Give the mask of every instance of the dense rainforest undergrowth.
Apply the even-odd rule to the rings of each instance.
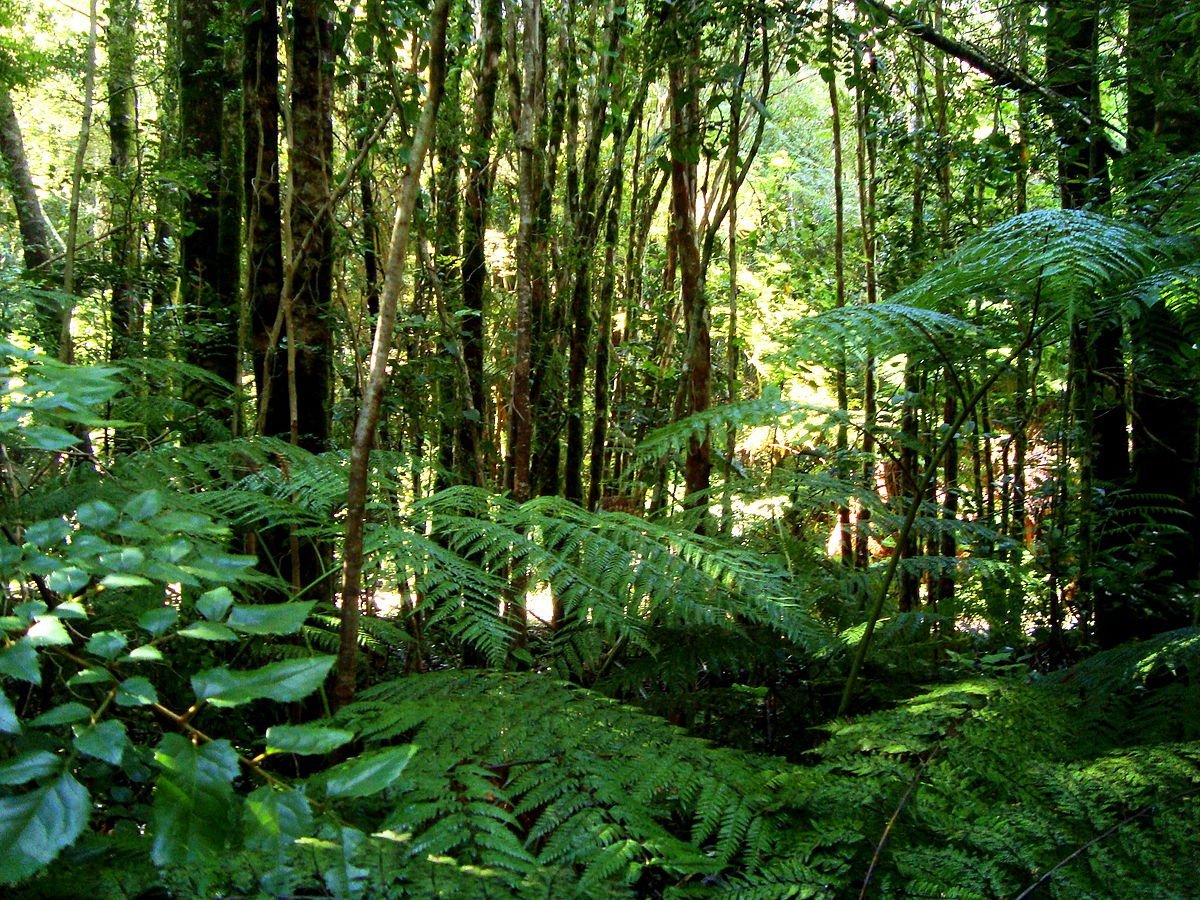
[[[1200,800],[1200,10],[1183,0],[777,4],[774,0],[598,3],[581,0],[90,0],[84,7],[6,0],[0,3],[0,151],[10,203],[0,208],[0,888],[19,897],[1062,897],[1195,897]]]

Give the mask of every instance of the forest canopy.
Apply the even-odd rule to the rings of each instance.
[[[27,897],[1182,897],[1194,894],[1200,794],[1200,7],[1185,0],[941,0],[784,3],[777,0],[362,0],[0,0],[0,884]]]

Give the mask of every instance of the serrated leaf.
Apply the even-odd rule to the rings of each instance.
[[[36,650],[25,638],[0,650],[0,673],[16,679],[28,682],[39,686],[42,682],[38,656]]]
[[[315,605],[315,601],[284,603],[264,605],[235,605],[226,623],[232,628],[242,633],[265,635],[282,635],[293,634],[299,630]]]
[[[33,719],[29,724],[35,727],[49,727],[77,722],[92,716],[92,710],[80,703],[71,701],[57,706]]]
[[[56,646],[65,646],[71,644],[71,639],[61,621],[54,617],[47,616],[34,623],[27,632],[27,639],[31,647]]]
[[[162,510],[161,498],[155,490],[147,490],[130,499],[122,508],[123,513],[136,521],[143,521],[150,518]]]
[[[222,620],[234,602],[234,598],[227,587],[219,587],[203,593],[196,601],[196,609],[205,619],[218,622]]]
[[[267,753],[283,752],[304,755],[317,755],[329,753],[354,739],[355,733],[348,730],[306,725],[293,726],[281,725],[268,728],[266,737]]]
[[[100,759],[113,765],[120,765],[128,741],[124,724],[119,721],[109,719],[92,726],[76,727],[73,746],[82,753]]]
[[[77,567],[69,566],[57,570],[51,574],[47,580],[47,584],[51,591],[61,594],[71,594],[88,584],[90,577],[88,573]]]
[[[286,660],[248,671],[233,671],[223,668],[216,668],[197,673],[192,679],[192,685],[198,699],[206,700],[215,706],[233,706],[259,699],[269,699],[281,702],[294,702],[307,696],[321,685],[335,661],[334,656],[318,656],[306,659]]]
[[[209,641],[230,641],[238,639],[236,633],[223,624],[206,621],[198,621],[176,632],[178,636]]]
[[[183,864],[212,857],[224,850],[233,836],[237,819],[232,783],[238,772],[237,754],[227,740],[218,740],[197,747],[177,734],[164,736],[155,752],[155,760],[163,770],[155,785],[152,814],[154,835],[151,852],[152,861],[158,866]]]
[[[52,426],[41,424],[35,424],[22,429],[21,433],[29,447],[40,450],[51,451],[59,451],[67,449],[79,443],[79,439],[66,430]]]
[[[86,825],[91,805],[88,793],[70,774],[63,774],[52,783],[28,794],[0,799],[0,846],[5,849],[0,855],[0,883],[11,884],[21,881],[38,872],[78,838]]]
[[[139,706],[155,704],[158,700],[156,690],[151,682],[144,677],[134,676],[123,681],[116,692],[115,699],[118,705],[125,706]]]
[[[114,659],[124,648],[127,643],[126,637],[118,631],[102,631],[93,635],[85,645],[85,649],[88,653],[106,660]]]
[[[365,797],[382,791],[397,780],[417,751],[416,745],[401,745],[362,755],[354,759],[331,768],[326,774],[326,793],[329,798]]]
[[[21,725],[13,704],[10,699],[4,691],[0,689],[0,733],[15,734],[20,733],[21,729]]]
[[[62,770],[62,760],[56,754],[46,751],[32,751],[23,754],[5,763],[0,766],[0,785],[18,785],[53,775]]]
[[[88,684],[105,683],[113,680],[113,675],[105,669],[97,667],[93,667],[81,670],[67,680],[67,685],[71,687],[75,687]]]
[[[243,819],[246,849],[268,852],[277,858],[281,858],[286,850],[296,839],[309,833],[314,822],[309,801],[301,792],[294,790],[279,790],[266,785],[251,793],[246,799],[245,811]]]
[[[172,607],[160,607],[144,613],[137,621],[138,626],[156,637],[162,634],[175,623],[178,618],[178,611]]]
[[[100,529],[111,525],[119,516],[118,510],[110,504],[104,501],[92,501],[82,505],[77,509],[75,517],[81,526]]]
[[[86,619],[88,615],[86,610],[79,601],[73,600],[61,603],[55,607],[52,614],[55,618],[62,619]]]

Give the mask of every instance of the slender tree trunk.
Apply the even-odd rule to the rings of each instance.
[[[473,123],[466,150],[466,179],[463,214],[462,307],[464,313],[461,324],[464,363],[470,384],[470,405],[461,422],[458,434],[458,452],[463,468],[460,474],[464,481],[482,486],[485,481],[482,458],[487,414],[484,367],[487,271],[485,242],[492,177],[491,153],[502,38],[502,0],[483,0],[480,11],[479,55],[475,78],[476,88]]]
[[[868,120],[869,110],[867,75],[861,58],[857,53],[854,60],[855,88],[855,120],[857,136],[856,169],[861,239],[864,258],[863,286],[865,303],[872,306],[877,300],[875,219],[875,162],[876,144]],[[864,489],[875,493],[877,485],[874,430],[876,422],[876,382],[874,357],[868,353],[864,361],[863,378],[863,433],[862,444]],[[871,509],[865,506],[859,509],[856,521],[855,548],[855,566],[860,569],[867,569],[870,563]]]
[[[679,262],[679,280],[686,339],[685,358],[682,376],[687,399],[684,409],[686,414],[695,414],[709,409],[711,392],[711,342],[708,307],[704,291],[696,221],[697,165],[700,153],[699,83],[695,63],[676,54],[668,65],[671,112],[671,210]],[[711,464],[710,436],[706,428],[703,433],[690,435],[685,462],[685,505],[701,512],[697,530],[707,530],[707,511]],[[673,25],[677,28],[680,45],[692,59],[698,54],[697,38],[683,36],[695,23],[683,13],[692,11],[690,7],[686,10],[673,9]]]
[[[108,103],[108,118],[112,183],[109,199],[112,234],[109,251],[112,272],[110,310],[110,360],[140,356],[142,341],[142,311],[136,276],[138,244],[138,221],[135,201],[138,194],[136,149],[135,145],[137,104],[134,72],[137,0],[110,0],[107,7]]]
[[[841,110],[838,82],[838,72],[835,65],[835,33],[837,24],[834,0],[828,0],[826,11],[826,32],[825,39],[828,93],[831,113],[834,207],[834,272],[835,308],[842,309],[846,306],[844,157],[843,150]],[[849,447],[848,432],[849,406],[847,354],[843,345],[839,352],[835,378],[835,389],[840,421],[837,428],[835,444],[839,459],[839,474],[844,477],[848,476],[846,458]],[[854,550],[850,503],[844,500],[837,505],[840,561],[844,567],[852,567],[854,563]]]
[[[356,689],[357,649],[362,588],[363,548],[370,455],[379,421],[387,378],[387,366],[400,293],[403,288],[408,257],[408,245],[423,163],[434,134],[437,110],[441,100],[445,77],[445,47],[449,0],[436,0],[431,16],[428,88],[420,120],[413,135],[402,180],[384,275],[383,289],[362,403],[357,417],[351,451],[343,558],[344,573],[338,659],[335,670],[335,701],[339,708],[352,700]]]
[[[275,436],[289,435],[291,426],[286,404],[287,390],[286,345],[283,339],[281,298],[283,289],[282,220],[279,143],[280,96],[279,91],[279,28],[277,0],[255,0],[243,11],[243,39],[244,193],[246,208],[247,306],[251,322],[252,356],[262,433]]]
[[[86,54],[83,94],[83,108],[72,173],[64,265],[63,290],[67,297],[62,316],[58,355],[61,360],[69,363],[74,361],[74,348],[72,330],[72,316],[76,289],[75,274],[79,236],[79,219],[87,152],[90,136],[95,90],[97,37],[98,31],[98,0],[91,0],[89,7],[89,34]]]

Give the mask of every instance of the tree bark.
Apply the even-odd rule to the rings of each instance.
[[[136,283],[138,232],[135,200],[137,195],[135,134],[137,110],[137,97],[134,72],[137,0],[110,0],[107,6],[108,114],[112,184],[109,200],[112,234],[108,251],[112,273],[110,307],[110,360],[140,356],[142,340],[142,307]]]
[[[481,486],[486,482],[482,458],[487,416],[484,369],[487,273],[485,241],[492,181],[491,150],[499,76],[499,63],[502,41],[502,0],[483,0],[480,10],[479,56],[475,76],[476,90],[473,121],[466,152],[466,178],[463,209],[462,316],[461,325],[463,359],[470,386],[469,405],[464,410],[457,437],[462,480]]]
[[[696,219],[697,165],[701,151],[700,136],[699,83],[694,60],[699,54],[698,38],[684,36],[696,23],[680,9],[672,8],[672,23],[677,30],[678,50],[669,63],[669,82],[671,117],[670,147],[671,159],[671,213],[678,255],[680,296],[683,309],[686,345],[683,372],[686,393],[685,414],[692,415],[709,409],[711,397],[711,340],[708,308],[704,290]],[[706,427],[703,433],[690,435],[685,462],[685,505],[700,512],[697,530],[702,532],[708,529],[707,511],[711,466],[710,436]]]
[[[51,225],[45,215],[27,158],[20,125],[9,89],[0,89],[0,152],[6,165],[8,183],[16,211],[26,270],[37,280],[48,280],[57,242]],[[34,336],[37,346],[49,355],[57,355],[60,333],[59,311],[39,306],[36,311],[36,332]]]
[[[195,169],[195,183],[183,202],[180,237],[181,299],[188,328],[185,353],[187,361],[233,384],[238,378],[238,258],[225,255],[233,243],[221,231],[231,223],[223,207],[233,200],[226,191],[229,181],[222,165],[228,161],[224,145],[224,103],[228,93],[223,56],[215,34],[224,4],[218,0],[193,0],[178,3],[176,24],[179,36],[180,62],[179,103],[179,158]],[[206,383],[192,382],[184,386],[187,399],[222,423],[232,426],[233,416],[228,393],[215,393]],[[195,440],[205,439],[208,435],[198,432],[189,436]]]
[[[243,11],[243,41],[244,193],[246,209],[247,305],[251,322],[252,360],[263,435],[282,436],[290,433],[290,419],[287,409],[286,346],[281,339],[281,298],[283,287],[282,220],[279,143],[280,102],[278,53],[279,37],[278,0],[254,0]]]
[[[330,209],[333,141],[332,122],[333,67],[330,12],[323,0],[294,0],[291,57],[291,94],[289,204],[291,290],[283,298],[287,320],[288,393],[282,397],[273,393],[272,402],[287,401],[292,441],[313,452],[325,451],[329,445],[332,399],[332,213]]]
[[[334,700],[339,708],[352,700],[355,692],[362,583],[363,548],[370,455],[379,421],[387,378],[387,366],[400,293],[403,288],[408,258],[408,245],[423,163],[434,134],[437,110],[440,104],[445,80],[446,26],[450,0],[436,0],[431,16],[428,88],[420,119],[414,133],[402,179],[385,270],[378,317],[361,406],[357,417],[351,451],[347,501],[346,528],[343,549],[343,586],[338,658],[335,669]]]

